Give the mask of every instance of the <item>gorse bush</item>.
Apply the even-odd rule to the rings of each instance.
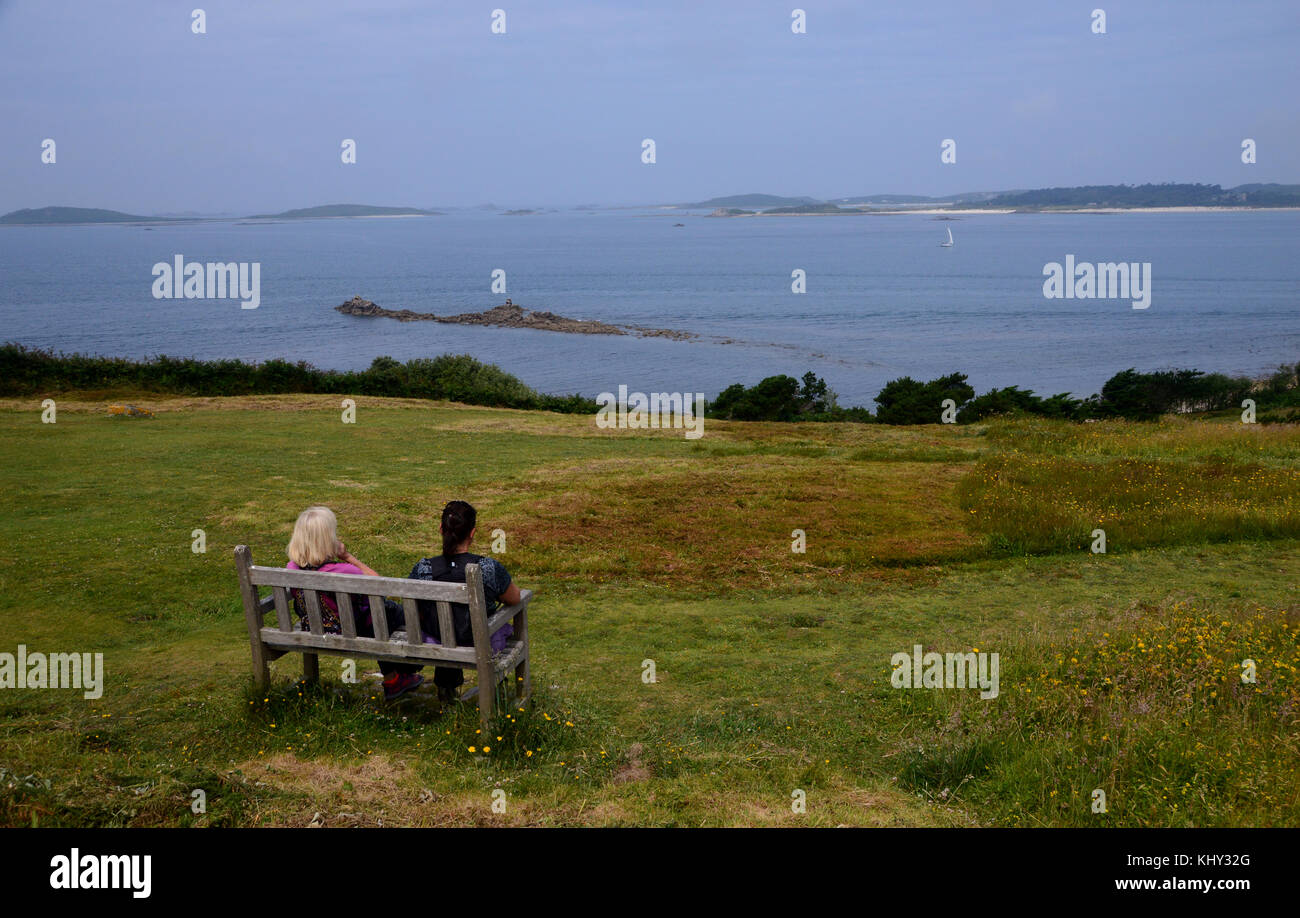
[[[350,394],[447,400],[483,406],[549,410],[572,413],[596,412],[595,403],[578,395],[558,396],[539,393],[499,368],[465,355],[447,355],[401,363],[388,356],[377,357],[364,372],[321,370],[307,363],[272,360],[257,364],[233,360],[203,361],[162,356],[142,361],[91,356],[55,354],[11,343],[0,346],[0,395],[17,396],[53,391],[123,389],[193,396],[235,396],[261,394],[314,393]]]

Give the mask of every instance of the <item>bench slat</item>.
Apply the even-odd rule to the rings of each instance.
[[[521,590],[521,599],[519,603],[513,606],[504,606],[488,619],[488,634],[495,634],[501,627],[526,609],[533,595],[532,590]]]
[[[407,597],[402,599],[407,637],[407,643],[419,645],[423,643],[423,637],[419,621],[418,605],[415,599]]]
[[[293,652],[326,653],[346,656],[355,654],[378,659],[423,662],[472,668],[478,666],[474,648],[446,648],[437,644],[413,644],[397,641],[380,641],[365,637],[347,638],[341,635],[315,635],[305,632],[282,632],[272,628],[264,628],[259,636],[268,648]]]
[[[291,631],[293,627],[288,604],[288,590],[283,587],[275,587],[272,592],[277,619],[277,623],[281,631]]]
[[[250,641],[251,658],[254,683],[260,691],[269,687],[270,677],[266,647],[258,634],[264,626],[263,615],[261,611],[259,593],[251,578],[251,552],[247,545],[236,545],[234,554],[237,577]]]
[[[347,637],[356,637],[356,631],[351,594],[340,592],[335,594],[337,603],[342,634]]]
[[[386,608],[384,602],[384,597],[375,595],[368,595],[375,638],[381,641],[388,641],[389,637]]]
[[[487,614],[480,566],[476,564],[466,564],[465,571],[474,648],[477,658],[477,681],[480,693],[478,698],[481,728],[485,735],[495,715],[494,705],[496,691],[495,684],[495,673],[487,623]]]
[[[446,602],[437,602],[437,610],[441,643],[448,647],[454,648],[458,646],[455,632],[450,604]]]
[[[318,592],[313,589],[304,589],[303,593],[308,615],[310,632],[314,635],[323,635],[323,626],[321,612],[321,606]]]
[[[249,574],[252,584],[260,586],[278,586],[363,594],[376,593],[389,596],[468,604],[469,591],[466,585],[439,581],[430,581],[294,570],[250,565]]]

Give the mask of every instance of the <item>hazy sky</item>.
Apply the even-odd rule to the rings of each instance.
[[[338,202],[425,206],[667,203],[752,191],[825,197],[886,192],[941,194],[973,190],[1148,181],[1300,182],[1300,4],[1295,0],[1121,2],[1046,0],[796,0],[512,1],[458,2],[286,0],[123,0],[0,0],[0,211],[58,204],[136,212],[252,213]],[[1258,164],[1240,163],[1241,140],[1258,143]],[[1092,34],[1091,13],[1099,5],[1107,14],[1107,34]],[[957,163],[940,164],[940,142],[957,140]],[[641,163],[642,138],[656,140],[657,163]],[[57,142],[57,164],[39,161],[45,137]],[[807,34],[791,32],[791,10],[806,10]],[[357,163],[339,161],[344,138],[357,141]],[[191,32],[191,9],[206,11],[206,35]],[[506,34],[490,31],[495,7],[506,11]]]

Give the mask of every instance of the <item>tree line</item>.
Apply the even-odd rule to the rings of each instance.
[[[739,383],[728,386],[707,406],[706,417],[742,421],[832,421],[902,425],[939,423],[946,407],[957,423],[970,423],[1001,415],[1032,415],[1074,421],[1113,418],[1147,421],[1168,413],[1241,411],[1244,400],[1254,400],[1259,421],[1300,420],[1300,363],[1284,366],[1261,380],[1183,369],[1140,372],[1131,368],[1112,375],[1097,394],[1081,399],[1063,393],[1043,397],[1016,386],[994,388],[979,396],[959,371],[924,382],[906,376],[889,381],[874,398],[876,409],[842,406],[825,380],[808,371],[800,378],[774,374],[749,387]],[[0,396],[11,397],[70,391],[126,391],[196,396],[232,396],[270,394],[313,393],[448,400],[472,405],[595,414],[598,403],[579,394],[565,396],[540,393],[498,367],[463,354],[399,361],[387,356],[376,357],[367,369],[356,371],[321,370],[306,362],[217,360],[210,361],[162,356],[144,360],[56,353],[9,343],[0,346]]]

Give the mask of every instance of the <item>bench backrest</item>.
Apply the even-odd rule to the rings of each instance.
[[[406,641],[411,644],[423,644],[417,601],[426,600],[436,602],[440,642],[444,647],[457,648],[451,603],[468,605],[475,646],[485,647],[489,645],[487,610],[480,567],[475,564],[465,565],[466,584],[385,577],[373,577],[252,565],[250,548],[241,544],[235,548],[236,565],[250,631],[262,628],[262,615],[274,608],[280,632],[297,631],[296,615],[291,614],[290,590],[300,590],[308,617],[310,634],[323,635],[320,593],[333,593],[338,607],[340,623],[344,637],[357,638],[351,598],[356,595],[368,596],[375,641],[388,642],[390,636],[383,599],[388,596],[399,599],[404,609]],[[269,587],[273,590],[269,605],[258,593],[258,587]]]

